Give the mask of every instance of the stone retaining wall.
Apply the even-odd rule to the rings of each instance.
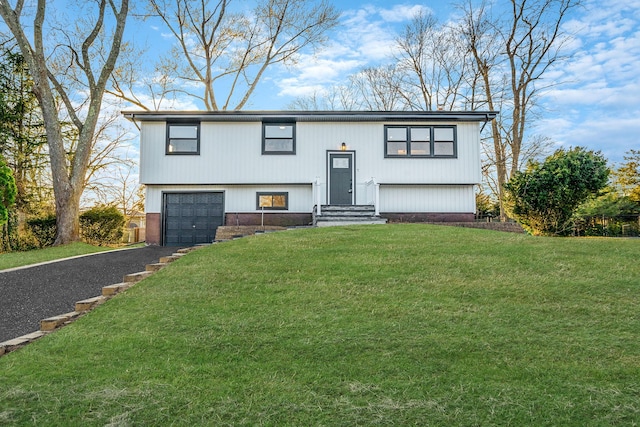
[[[285,230],[287,227],[275,226],[245,225],[247,226],[219,226],[216,231],[216,235],[215,240],[218,241],[229,240],[237,237],[241,237],[256,234],[256,232],[271,231],[278,231]]]

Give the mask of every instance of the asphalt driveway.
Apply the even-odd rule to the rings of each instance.
[[[125,275],[145,270],[145,265],[158,262],[159,258],[174,253],[178,248],[154,246],[101,253],[88,256],[10,271],[0,272],[0,342],[12,339],[39,330],[39,320],[73,311],[77,301],[101,295],[101,287],[122,282]]]

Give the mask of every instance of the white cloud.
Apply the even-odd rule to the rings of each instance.
[[[640,21],[640,1],[616,0],[597,1],[591,0],[584,11],[565,26],[566,31],[576,33],[576,40],[566,47],[572,49],[571,57],[545,76],[545,81],[558,84],[546,93],[543,102],[548,111],[547,118],[539,123],[541,133],[548,135],[565,146],[582,146],[601,151],[611,162],[619,162],[626,151],[638,146],[636,137],[640,132],[640,79]]]
[[[298,77],[300,80],[309,80],[321,82],[332,82],[343,73],[352,71],[362,64],[362,62],[356,60],[342,59],[335,60],[329,59],[317,59],[312,61],[310,57],[309,59],[310,65],[304,67]]]
[[[354,71],[363,64],[357,60],[341,59],[334,60],[330,59],[321,59],[310,57],[305,57],[299,62],[311,64],[303,67],[299,74],[295,76],[279,80],[278,83],[281,89],[278,95],[297,97],[310,95],[322,91],[326,85],[338,83],[343,75]]]
[[[287,75],[292,76],[275,81],[280,89],[279,96],[300,96],[321,92],[324,87],[346,81],[348,75],[353,74],[365,66],[373,66],[388,60],[393,52],[398,25],[409,21],[420,12],[431,12],[428,8],[422,5],[399,4],[386,8],[365,5],[359,8],[344,11],[341,26],[330,37],[331,41],[325,48],[313,55],[302,55],[293,74],[289,69]]]
[[[602,111],[591,111],[586,114],[582,113],[581,122],[578,127],[574,120],[558,119],[551,119],[540,122],[541,134],[545,134],[545,129],[553,134],[553,139],[560,145],[565,148],[580,146],[597,151],[601,151],[611,164],[622,162],[624,153],[638,146],[634,135],[640,134],[640,123],[635,116],[620,117],[614,114],[608,114]]]
[[[426,14],[433,12],[431,9],[423,5],[404,5],[396,5],[390,9],[384,9],[380,10],[379,14],[385,21],[390,22],[404,22],[412,19],[421,13]]]
[[[316,84],[314,85],[304,84],[292,78],[288,83],[283,81],[282,86],[283,88],[278,95],[281,96],[289,96],[295,98],[302,97],[311,96],[315,94],[322,93],[325,89],[325,85]]]

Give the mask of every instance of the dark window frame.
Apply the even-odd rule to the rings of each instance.
[[[457,125],[384,125],[384,158],[390,158],[457,158]],[[425,129],[429,129],[429,144],[430,150],[429,154],[411,154],[411,130],[416,128]],[[453,129],[453,140],[451,141],[453,144],[453,154],[441,155],[435,154],[435,144],[438,142],[449,142],[449,141],[435,141],[435,129],[439,128]],[[393,141],[388,139],[388,129],[406,129],[406,141]],[[389,142],[406,142],[406,154],[397,154],[389,153],[388,146]],[[412,141],[418,143],[427,142],[425,141]]]
[[[191,121],[187,122],[179,121],[172,121],[166,123],[166,136],[165,155],[200,155],[201,129],[200,122],[195,122]],[[195,126],[197,134],[196,137],[196,151],[176,151],[170,150],[171,145],[171,141],[175,139],[192,139],[190,138],[170,138],[170,132],[172,127],[188,127],[191,126]]]
[[[289,210],[289,192],[256,192],[256,210]],[[260,207],[260,198],[265,196],[272,196],[272,206],[268,207]],[[273,206],[273,196],[284,196],[285,203],[283,207],[277,206]]]
[[[283,121],[279,122],[262,122],[262,144],[261,146],[263,155],[296,155],[296,123],[288,121]],[[267,127],[279,127],[281,126],[291,126],[292,130],[292,137],[290,138],[292,142],[292,150],[282,151],[275,151],[266,149],[267,141],[271,139],[290,139],[288,138],[267,138],[266,133]]]

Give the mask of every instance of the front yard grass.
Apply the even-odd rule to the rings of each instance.
[[[111,247],[95,246],[80,242],[70,244],[22,252],[10,252],[0,254],[0,270],[2,270],[34,264],[77,256],[100,252],[115,249]]]
[[[289,231],[246,238],[196,250],[66,327],[22,349],[0,358],[0,425],[114,425],[311,426],[430,425],[453,426],[496,425],[566,426],[639,425],[640,413],[640,239],[538,238],[524,235],[424,225],[391,225],[341,227]]]

